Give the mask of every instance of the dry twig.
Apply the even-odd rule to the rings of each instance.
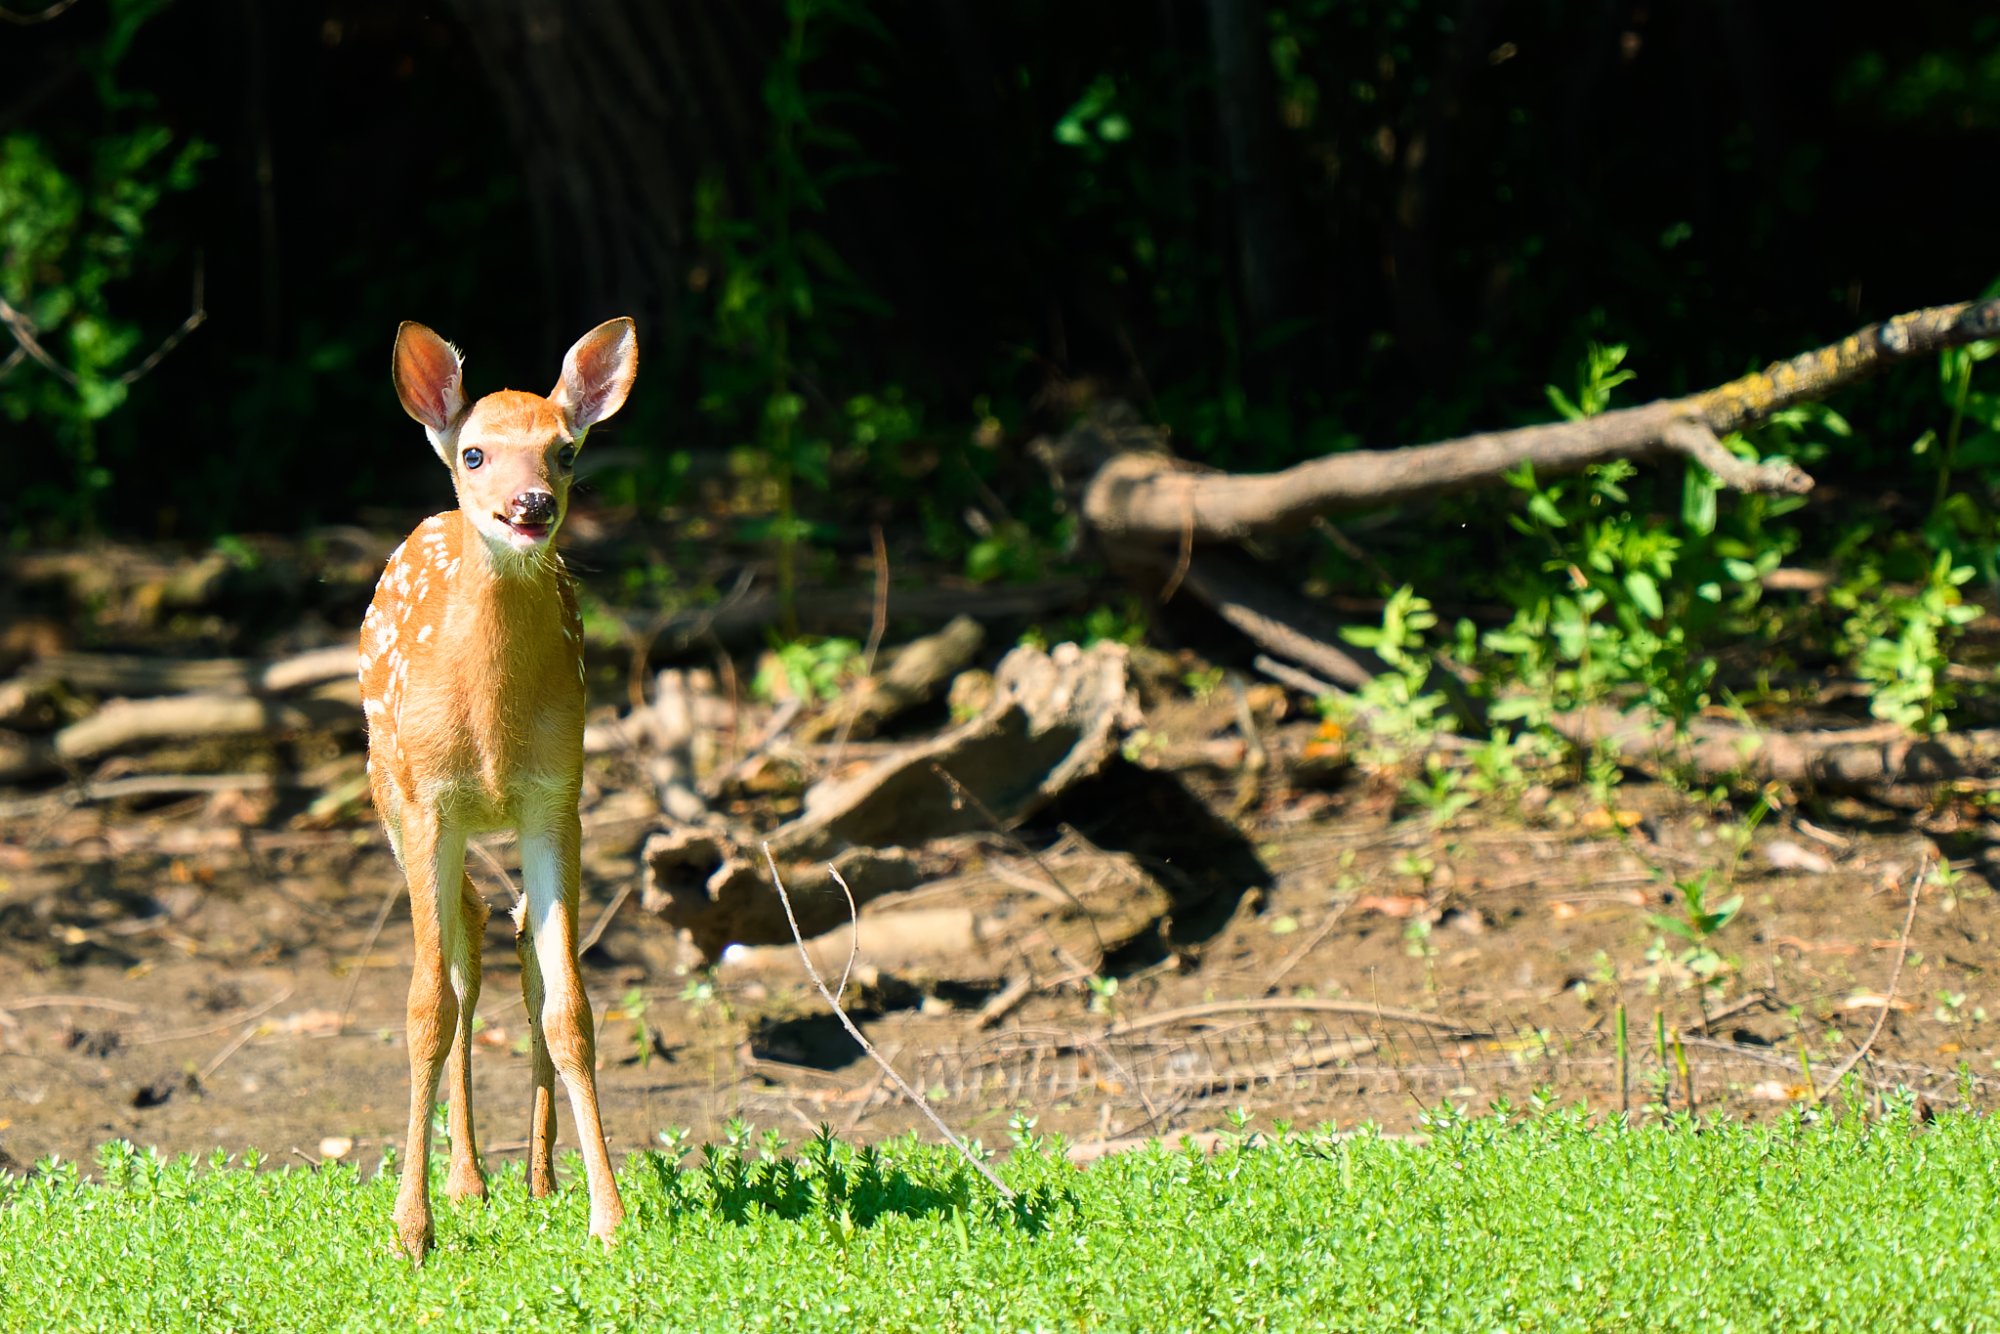
[[[20,26],[30,26],[50,21],[57,17],[77,3],[77,0],[56,0],[39,11],[23,13],[0,7],[0,22]]]
[[[1286,975],[1305,957],[1320,945],[1342,918],[1357,896],[1349,893],[1332,911],[1312,935],[1283,959],[1267,981],[1267,994],[1275,991]]]
[[[1891,1011],[1906,958],[1922,886],[1930,873],[1931,859],[1928,852],[1922,859],[1910,885],[1908,904],[1899,939],[1896,956],[1882,1004],[1867,1038],[1836,1067],[1823,1087],[1812,1090],[1810,1101],[1815,1106],[1854,1069],[1872,1048],[1885,1025]]]
[[[1333,999],[1272,997],[1222,1000],[1175,1008],[1116,1023],[1105,1030],[1104,1037],[1117,1037],[1144,1030],[1223,1014],[1292,1011],[1346,1014],[1437,1029],[1465,1036],[1477,1035],[1481,1029],[1449,1017],[1377,1005],[1373,1003]]]
[[[856,1026],[822,979],[807,949],[768,842],[762,846],[773,886],[781,901],[801,960],[812,982],[848,1034],[894,1083],[900,1092],[919,1110],[974,1169],[1005,1199],[1013,1201],[1014,1193],[946,1124],[921,1093],[909,1085]],[[829,866],[829,870],[853,903],[852,895],[838,871]],[[853,924],[858,932],[858,916]]]
[[[288,985],[271,999],[258,1006],[205,1026],[140,1037],[127,1040],[127,1045],[137,1046],[185,1040],[212,1035],[240,1024],[257,1020],[291,996],[296,988],[292,985]]]
[[[4,324],[21,352],[72,388],[81,388],[80,376],[53,357],[39,340],[40,331],[25,314],[0,297],[0,324]],[[128,386],[147,375],[189,334],[205,322],[205,266],[198,257],[194,274],[192,309],[182,324],[164,338],[141,362],[116,377],[115,383]],[[21,24],[41,22],[58,14],[74,0],[66,0],[34,15],[22,15],[0,8],[0,20]]]
[[[870,528],[875,568],[875,583],[870,632],[862,657],[862,677],[866,680],[874,675],[876,660],[886,629],[890,583],[890,569],[882,527],[878,523]],[[838,771],[858,712],[848,708],[840,724],[827,765],[829,771]]]
[[[351,1014],[367,958],[372,952],[391,910],[405,888],[399,876],[393,880],[379,907],[355,966],[353,975],[341,1008],[339,1030],[344,1031]]]

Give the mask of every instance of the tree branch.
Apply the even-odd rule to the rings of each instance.
[[[1676,455],[1695,459],[1736,489],[1802,493],[1813,484],[1804,472],[1789,465],[1750,465],[1727,453],[1716,437],[1751,426],[1786,408],[1818,399],[1896,363],[2000,334],[2000,299],[1919,310],[1868,326],[1842,340],[1706,391],[1582,419],[1476,435],[1420,446],[1325,456],[1270,475],[1201,473],[1161,452],[1130,451],[1115,454],[1100,465],[1083,491],[1083,516],[1100,539],[1112,544],[1158,545],[1186,540],[1212,545],[1293,529],[1327,512],[1391,506],[1495,482],[1526,461],[1541,475],[1562,475],[1602,461]]]
[[[24,13],[0,7],[0,22],[20,26],[31,26],[53,20],[75,4],[78,0],[56,0],[40,10]]]
[[[0,365],[0,375],[9,370],[25,355],[74,389],[82,387],[76,373],[56,360],[39,341],[40,331],[25,314],[0,297],[0,324],[4,324],[18,346]],[[205,322],[205,262],[198,256],[193,279],[192,310],[179,326],[170,333],[138,364],[116,377],[116,383],[129,386],[148,374],[192,332]]]

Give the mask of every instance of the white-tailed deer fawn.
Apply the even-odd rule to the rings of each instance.
[[[466,403],[458,351],[422,324],[403,323],[394,348],[393,379],[399,398],[451,472],[460,507],[425,520],[391,556],[361,627],[360,670],[373,798],[408,884],[417,950],[406,1012],[411,1082],[407,1145],[394,1219],[400,1245],[421,1261],[434,1239],[428,1184],[431,1111],[447,1059],[451,1154],[447,1193],[453,1200],[487,1194],[474,1136],[469,1067],[472,1024],[481,984],[480,948],[488,913],[464,868],[467,835],[511,826],[518,834],[524,892],[514,922],[534,1064],[529,1133],[529,1194],[552,1190],[553,1074],[560,1070],[568,1090],[588,1177],[591,1233],[609,1242],[624,1215],[604,1140],[595,1085],[593,1019],[579,976],[577,934],[584,687],[581,622],[574,590],[551,542],[565,515],[575,456],[589,428],[620,409],[637,371],[634,323],[621,317],[591,330],[569,350],[550,396],[503,390]]]

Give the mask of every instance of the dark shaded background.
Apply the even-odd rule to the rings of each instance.
[[[1586,338],[1629,340],[1643,397],[1710,382],[1904,308],[1974,296],[1995,276],[1992,221],[1982,205],[2000,123],[2000,19],[1960,5],[1139,0],[995,5],[923,0],[815,19],[818,49],[801,71],[823,125],[849,138],[808,149],[826,204],[810,221],[869,300],[817,314],[793,361],[810,413],[895,385],[925,413],[907,474],[921,484],[925,451],[956,451],[986,411],[1005,427],[1001,480],[1026,430],[1055,421],[1093,388],[1130,393],[1213,463],[1256,468],[1345,443],[1390,444],[1545,414],[1539,385],[1564,381]],[[103,128],[144,115],[215,147],[194,190],[161,203],[115,307],[157,335],[184,316],[195,256],[204,257],[208,321],[99,426],[98,450],[113,479],[94,522],[142,537],[295,528],[442,491],[429,451],[396,408],[385,373],[395,323],[417,317],[468,347],[472,388],[546,388],[567,342],[595,320],[638,315],[647,360],[631,407],[600,439],[624,450],[621,495],[646,504],[671,493],[673,453],[705,454],[755,438],[751,409],[718,388],[739,356],[716,312],[730,259],[702,239],[697,199],[756,232],[758,173],[772,146],[763,83],[790,30],[783,5],[467,0],[455,5],[176,0],[145,22],[117,76],[153,104],[107,107],[89,65],[120,5],[83,0],[47,23],[0,27],[0,135],[31,133],[77,163]],[[0,521],[17,539],[62,535],[37,490],[62,489],[70,465],[35,420],[0,423],[14,487]],[[1126,133],[1079,146],[1058,141],[1058,123],[1103,79]]]

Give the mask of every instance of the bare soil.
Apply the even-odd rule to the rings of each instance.
[[[999,1146],[1017,1113],[1085,1144],[1214,1128],[1236,1106],[1269,1118],[1408,1126],[1442,1099],[1477,1108],[1545,1088],[1604,1110],[1768,1113],[1819,1096],[1848,1061],[1864,1095],[1908,1085],[1936,1104],[1991,1099],[2000,1051],[2000,993],[1988,971],[2000,904],[1989,882],[1991,834],[1979,793],[1895,793],[1899,806],[1791,795],[1746,838],[1743,794],[1720,804],[1633,779],[1604,795],[1558,775],[1441,817],[1404,790],[1413,772],[1364,772],[1273,686],[1189,692],[1202,661],[1151,653],[1139,671],[1146,722],[1121,762],[1024,826],[924,850],[935,872],[920,888],[868,904],[866,918],[904,928],[898,947],[859,958],[845,1002],[874,1043],[963,1132]],[[51,778],[0,792],[0,1167],[21,1170],[50,1153],[83,1160],[114,1137],[168,1150],[376,1160],[402,1126],[409,1090],[401,1024],[411,945],[403,889],[362,790],[357,718],[326,731],[162,746],[98,763],[93,797]],[[786,948],[755,949],[710,973],[638,900],[638,847],[662,822],[643,756],[608,754],[587,769],[583,922],[605,924],[584,965],[597,1006],[604,1114],[615,1148],[642,1149],[668,1126],[710,1137],[735,1116],[791,1134],[822,1123],[873,1138],[921,1124],[834,1021]],[[188,657],[279,655],[341,641],[394,540],[385,527],[256,542],[253,559],[129,547],[11,557],[0,588],[0,660],[10,671],[63,648]],[[792,746],[768,708],[741,704],[721,768],[742,772],[722,806],[736,826],[772,826],[796,808],[802,783],[896,741]],[[474,1074],[486,1152],[519,1154],[529,1073],[507,916],[494,912]],[[640,699],[647,651],[762,633],[749,611],[726,600],[671,636],[643,609],[607,613],[647,628],[636,650],[595,653],[592,689],[608,714]],[[1090,590],[1053,584],[1030,598],[982,593],[990,651]],[[110,779],[175,774],[269,779],[270,787],[100,801]],[[1710,909],[1740,894],[1742,911],[1701,947],[1664,924],[1689,916],[1684,886],[1706,874]],[[86,698],[30,695],[8,725],[39,736],[96,706]],[[510,848],[496,839],[472,871],[497,911],[510,905]],[[723,588],[746,555],[714,549],[699,579]],[[904,738],[945,723],[942,702],[902,720]],[[1946,868],[1922,889],[1907,939],[1904,916],[1920,865]],[[601,547],[592,569],[655,564]],[[868,603],[825,598],[849,631]],[[943,615],[964,609],[968,594],[944,590]]]
[[[1441,1099],[1478,1107],[1545,1087],[1597,1107],[1763,1114],[1812,1097],[1889,1011],[1856,1076],[1863,1091],[1908,1085],[1938,1104],[1989,1098],[2000,1052],[2000,992],[1989,973],[2000,902],[1977,869],[1977,822],[1947,805],[1910,817],[1863,805],[1783,810],[1761,824],[1739,856],[1732,811],[1637,781],[1616,789],[1609,808],[1580,784],[1485,801],[1443,822],[1397,799],[1394,779],[1349,777],[1325,791],[1246,782],[1227,745],[1232,715],[1190,702],[1148,718],[1158,752],[1096,782],[1031,828],[951,848],[955,870],[868,913],[971,908],[984,945],[975,954],[863,964],[848,1001],[871,1038],[961,1132],[1001,1145],[1017,1112],[1083,1142],[1215,1128],[1238,1105],[1268,1118],[1407,1126]],[[350,809],[315,829],[282,797],[225,793],[154,806],[17,807],[0,826],[0,1164],[19,1171],[46,1154],[86,1160],[113,1137],[174,1151],[245,1150],[314,1160],[336,1149],[367,1166],[399,1135],[408,1091],[401,1014],[411,943],[397,872],[367,811]],[[674,1125],[711,1137],[733,1116],[798,1135],[822,1122],[867,1138],[919,1124],[830,1018],[789,955],[766,950],[708,975],[627,892],[585,965],[600,1018],[600,1088],[614,1150],[639,1150]],[[529,1077],[509,925],[497,910],[487,943],[475,1085],[486,1152],[519,1155]],[[637,881],[637,847],[657,819],[607,762],[593,761],[583,919],[587,924]],[[1168,889],[1172,907],[1117,940],[1093,972],[1060,943],[1006,929],[1020,905],[1065,899],[1072,942],[1135,864]],[[1740,893],[1743,911],[1712,938],[1712,961],[1654,919],[1686,916],[1676,883],[1708,872],[1710,905]],[[1942,849],[1952,870],[1922,890],[1893,996],[1909,889],[1921,862]],[[498,910],[510,893],[492,870],[473,871]]]

